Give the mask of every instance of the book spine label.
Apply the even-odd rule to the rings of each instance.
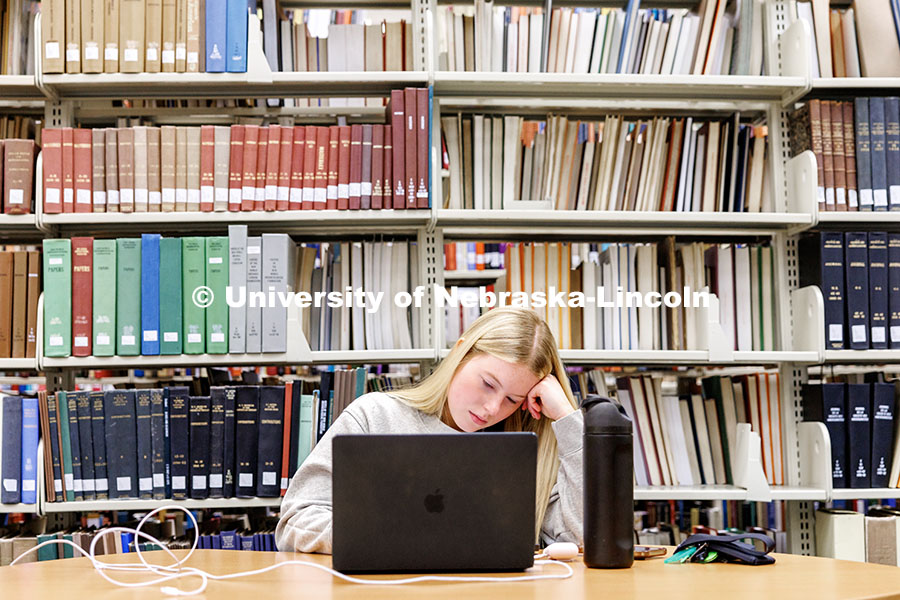
[[[235,418],[236,496],[240,497],[253,497],[257,495],[256,477],[259,446],[259,430],[258,421],[260,398],[259,387],[243,386],[237,388]]]
[[[153,457],[151,392],[148,388],[135,391],[136,417],[136,430],[137,436],[136,441],[137,463],[137,495],[143,499],[151,499],[153,495]]]
[[[116,344],[116,295],[109,292],[116,289],[117,265],[116,257],[117,243],[113,238],[103,240],[95,240],[93,244],[93,288],[92,301],[93,323],[93,355],[98,356],[111,356],[115,354]]]
[[[190,442],[189,405],[188,387],[175,386],[167,388],[169,404],[171,485],[171,497],[176,500],[187,498],[188,490],[188,479],[190,475]]]
[[[182,290],[183,338],[183,349],[185,354],[201,354],[205,352],[206,325],[205,311],[196,304],[193,298],[194,290],[205,285],[206,270],[205,265],[206,244],[203,237],[182,237],[182,266],[183,286]]]
[[[210,423],[209,430],[210,434],[209,455],[209,497],[220,498],[224,496],[224,447],[225,425],[225,387],[210,387]]]
[[[206,352],[212,354],[224,354],[228,352],[228,318],[229,308],[226,302],[226,289],[228,285],[229,269],[229,238],[225,236],[209,236],[205,238],[206,244],[206,285],[212,292],[212,303],[205,308],[206,328]]]
[[[72,312],[71,281],[72,276],[71,265],[71,242],[67,239],[44,239],[43,246],[44,317],[43,329],[44,333],[43,346],[44,355],[50,357],[68,357],[71,353],[71,318]]]
[[[134,356],[140,354],[141,346],[140,336],[141,326],[141,300],[142,292],[141,267],[142,259],[140,238],[118,238],[117,242],[116,257],[117,262],[116,289],[116,354],[124,356]]]
[[[135,446],[137,432],[135,410],[135,390],[111,390],[104,393],[105,428],[110,498],[137,498],[137,454]]]
[[[173,277],[159,277],[159,308],[160,354],[169,355],[177,355],[182,353],[183,346],[182,329],[182,253],[182,241],[177,238],[163,238],[159,240],[160,262],[166,273],[173,273]]]
[[[163,389],[150,389],[150,422],[152,498],[161,499],[166,499],[165,478],[166,465],[165,446],[165,420],[163,396]]]
[[[854,349],[869,349],[869,335],[868,297],[869,289],[868,276],[867,237],[866,233],[846,232],[845,237],[846,291],[847,323],[849,335],[849,348]]]
[[[878,349],[886,349],[888,345],[887,333],[889,288],[888,283],[888,259],[887,236],[886,232],[868,232],[869,294],[869,311],[871,348]]]
[[[260,386],[259,391],[258,441],[257,484],[256,496],[261,497],[276,497],[280,495],[280,484],[282,452],[284,408],[284,396],[285,392],[283,386]]]
[[[93,295],[93,239],[88,237],[71,238],[72,248],[72,316],[73,329],[72,334],[74,356],[90,356],[92,352],[91,346],[92,334],[93,309],[92,305]]]
[[[191,396],[189,405],[190,441],[190,498],[195,499],[203,499],[209,497],[208,479],[209,475],[210,435],[210,396]]]
[[[157,234],[142,234],[141,243],[141,344],[141,355],[160,355],[160,308],[159,304],[160,296],[160,244],[161,236]]]

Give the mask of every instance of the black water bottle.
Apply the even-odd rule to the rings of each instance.
[[[632,566],[634,546],[633,521],[633,423],[620,405],[606,398],[589,394],[582,405],[584,417],[583,467],[584,471],[584,563],[591,568],[627,568]]]

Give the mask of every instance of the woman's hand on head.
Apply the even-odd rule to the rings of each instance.
[[[525,400],[522,405],[522,410],[528,410],[534,419],[540,419],[542,415],[554,421],[561,419],[576,410],[570,402],[557,378],[552,375],[547,375],[541,380],[529,391]]]

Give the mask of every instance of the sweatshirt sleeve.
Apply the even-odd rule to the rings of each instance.
[[[276,545],[279,550],[330,554],[332,549],[332,438],[338,434],[351,434],[366,433],[367,430],[353,414],[351,410],[345,410],[333,423],[294,475],[281,505],[282,513],[276,528],[275,537]]]
[[[580,410],[576,411],[553,423],[552,427],[557,439],[558,454],[560,463],[556,482],[552,489],[541,530],[541,538],[547,544],[560,541],[583,545],[583,464],[582,460],[583,432],[583,416]]]

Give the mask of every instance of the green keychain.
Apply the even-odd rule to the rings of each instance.
[[[664,562],[670,564],[682,564],[689,561],[699,548],[699,546],[691,546],[675,553],[671,556],[665,559]]]

